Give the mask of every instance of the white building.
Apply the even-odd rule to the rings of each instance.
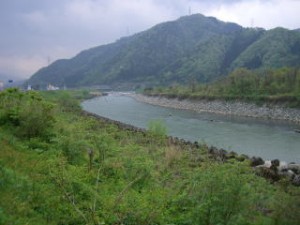
[[[54,86],[50,84],[48,84],[47,89],[47,90],[51,91],[55,90],[59,90],[59,87]]]

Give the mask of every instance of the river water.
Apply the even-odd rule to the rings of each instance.
[[[101,116],[115,120],[141,128],[147,128],[150,121],[157,120],[161,120],[167,128],[168,135],[174,136],[192,141],[196,141],[228,150],[229,151],[234,151],[240,154],[246,154],[250,156],[260,156],[266,160],[277,159],[288,162],[300,162],[300,134],[294,131],[300,129],[300,126],[292,123],[267,120],[250,118],[219,115],[208,113],[196,113],[191,111],[166,108],[139,102],[129,96],[117,94],[111,94],[104,97],[100,97],[85,101],[82,104],[83,109]]]

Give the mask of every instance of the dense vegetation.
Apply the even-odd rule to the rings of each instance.
[[[140,85],[165,85],[173,82],[186,83],[193,79],[202,82],[209,82],[238,68],[243,67],[250,69],[265,68],[279,68],[285,66],[300,66],[300,32],[279,28],[267,31],[259,28],[245,28],[233,23],[226,23],[213,18],[198,14],[180,18],[175,21],[160,24],[146,31],[119,40],[114,43],[93,48],[82,52],[75,57],[67,60],[59,60],[35,73],[28,82],[33,86],[43,88],[50,83],[57,86],[88,86],[98,84],[108,84],[117,87],[130,88]]]
[[[0,224],[38,224],[140,224],[178,224],[182,225],[197,224],[281,224],[290,225],[299,223],[300,195],[299,188],[290,185],[284,180],[271,185],[267,180],[256,176],[248,165],[248,161],[240,162],[233,160],[226,163],[208,158],[205,146],[193,149],[169,143],[164,136],[165,132],[163,125],[158,122],[150,122],[148,133],[123,130],[114,125],[83,114],[76,99],[66,92],[21,92],[15,88],[0,92]],[[88,92],[74,92],[72,96],[87,96]]]
[[[266,102],[285,103],[293,107],[300,107],[300,69],[285,67],[280,69],[253,71],[243,68],[237,69],[231,73],[228,76],[209,84],[200,84],[193,80],[191,81],[189,85],[175,85],[168,87],[161,87],[144,89],[145,94],[152,95],[158,95],[168,97],[184,98],[203,99],[225,99],[229,100],[232,99],[247,100],[259,102]]]

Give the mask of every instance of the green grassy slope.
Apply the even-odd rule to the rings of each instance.
[[[209,158],[205,146],[191,149],[187,146],[170,144],[162,134],[154,129],[146,133],[123,130],[114,125],[82,114],[77,101],[66,92],[28,93],[21,93],[15,90],[0,92],[0,224],[140,224],[192,224],[296,224],[299,220],[299,188],[290,185],[284,179],[274,185],[262,178],[256,176],[248,165],[249,161],[240,162],[233,160],[226,163]],[[45,117],[35,112],[38,107],[42,110],[47,108],[47,116],[52,119],[47,126],[41,126],[38,130],[31,128]],[[29,134],[23,130],[31,131],[32,129],[36,131]],[[26,119],[30,115],[33,120]],[[19,102],[23,102],[21,108]]]

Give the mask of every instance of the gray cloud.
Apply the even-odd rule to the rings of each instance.
[[[300,21],[297,10],[300,6],[300,1],[294,0],[269,0],[265,1],[257,0],[217,0],[213,1],[207,0],[129,0],[44,0],[0,0],[0,25],[1,29],[0,44],[0,74],[3,73],[28,77],[41,67],[56,59],[72,57],[80,51],[84,49],[114,41],[123,36],[129,35],[149,28],[158,23],[176,19],[181,16],[188,14],[189,9],[194,13],[201,13],[205,15],[214,16],[222,20],[235,22],[245,26],[253,25],[269,29],[278,26],[288,27],[292,29],[300,27]]]

